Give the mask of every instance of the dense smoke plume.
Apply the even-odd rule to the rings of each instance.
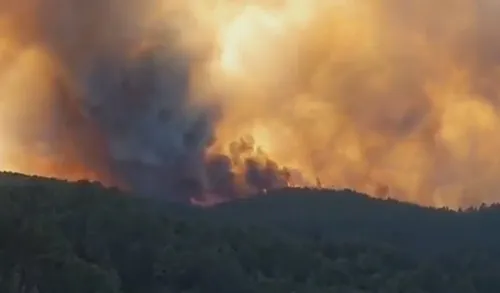
[[[500,134],[500,66],[499,4],[494,0],[435,1],[357,0],[264,0],[260,1],[172,0],[0,0],[0,162],[2,169],[72,179],[95,179],[142,193],[181,199],[194,197],[223,199],[292,184],[301,185],[315,184],[318,177],[323,185],[353,188],[380,196],[391,196],[424,204],[458,206],[498,200],[500,196]]]

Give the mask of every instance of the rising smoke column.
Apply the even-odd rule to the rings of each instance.
[[[349,1],[291,0],[266,1],[72,0],[22,1],[0,0],[0,136],[0,162],[6,169],[70,179],[89,178],[120,185],[141,193],[185,199],[200,195],[229,198],[289,184],[310,184],[319,178],[322,185],[353,188],[382,196],[388,195],[424,204],[459,206],[498,199],[500,167],[497,153],[500,148],[498,102],[498,14],[500,7],[494,0],[439,1],[353,0]]]
[[[256,185],[253,191],[265,188],[265,176],[274,176],[266,166],[260,167],[257,161],[247,158],[248,171],[252,176],[242,181],[242,185],[249,185],[246,189],[236,188],[237,181],[224,181],[223,193],[220,185],[222,181],[212,178],[208,173],[232,174],[232,162],[223,169],[215,167],[216,157],[208,158],[205,151],[214,142],[213,131],[220,114],[220,105],[210,101],[212,93],[193,91],[193,80],[198,62],[195,58],[205,58],[202,50],[198,50],[182,38],[186,36],[175,19],[157,20],[153,17],[160,3],[156,1],[52,1],[17,4],[9,0],[2,3],[6,34],[13,43],[8,49],[22,58],[26,50],[36,55],[24,64],[14,64],[27,72],[16,80],[16,88],[24,87],[23,91],[5,99],[4,115],[13,110],[23,115],[5,118],[2,129],[4,133],[4,165],[14,165],[13,170],[71,179],[89,178],[120,186],[141,193],[185,200],[208,193],[223,197],[232,197]],[[185,13],[187,8],[166,3],[165,13]],[[46,90],[26,88],[32,85],[32,80]],[[196,100],[196,95],[204,95],[203,100]],[[246,172],[245,167],[239,164],[240,172]],[[21,94],[25,100],[18,104]]]
[[[323,184],[340,187],[347,186],[374,194],[387,195],[430,205],[465,205],[498,199],[497,178],[500,170],[496,153],[500,147],[496,134],[499,130],[497,79],[498,60],[495,49],[500,38],[492,11],[499,11],[499,6],[489,0],[454,2],[362,0],[322,2],[289,1],[281,9],[249,7],[235,23],[248,22],[253,29],[238,30],[240,36],[227,41],[229,68],[243,76],[230,96],[239,96],[239,100],[228,99],[225,104],[229,110],[218,130],[219,137],[231,137],[248,128],[268,146],[268,153],[279,162],[301,169],[309,179],[319,176]],[[294,4],[310,14],[297,14]],[[234,54],[235,39],[239,40],[240,48]],[[262,135],[261,128],[272,135]],[[244,92],[238,88],[246,87]]]

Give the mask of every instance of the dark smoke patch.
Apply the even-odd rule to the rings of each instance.
[[[189,100],[189,74],[188,61],[175,54],[165,54],[164,47],[148,51],[131,59],[126,56],[106,56],[92,68],[86,79],[87,97],[81,101],[89,116],[97,123],[109,146],[110,162],[115,174],[130,185],[131,190],[143,193],[174,198],[187,198],[203,193],[203,161],[206,148],[212,143],[214,125],[218,116],[217,108],[212,105],[205,105]]]
[[[206,167],[208,186],[208,192],[211,194],[216,194],[225,198],[243,197],[252,194],[260,193],[269,189],[275,189],[288,186],[291,180],[292,172],[285,168],[281,168],[277,163],[270,159],[264,151],[256,146],[254,139],[250,136],[246,136],[229,144],[229,155],[209,155],[206,161]]]
[[[263,163],[259,163],[256,159],[246,159],[246,179],[249,185],[257,189],[258,192],[273,188],[278,188],[287,186],[290,178],[290,173],[286,168],[282,169],[273,161],[267,158]]]
[[[217,154],[219,155],[213,155],[208,157],[206,163],[206,169],[207,179],[211,193],[217,194],[225,198],[231,198],[235,196],[238,196],[240,192],[237,185],[237,178],[236,174],[232,171],[233,163],[228,156]]]

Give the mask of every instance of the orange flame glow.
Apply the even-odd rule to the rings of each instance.
[[[172,44],[191,59],[191,95],[195,103],[210,101],[221,105],[223,115],[216,127],[216,140],[207,155],[230,154],[229,143],[250,135],[261,150],[254,150],[249,156],[271,158],[280,165],[299,170],[303,175],[292,184],[314,185],[318,176],[324,186],[347,187],[374,194],[386,189],[390,196],[423,204],[454,207],[498,200],[500,196],[500,162],[496,155],[500,148],[499,80],[500,76],[500,33],[496,16],[500,7],[491,0],[440,1],[348,0],[340,0],[180,1],[147,1],[141,15],[127,14],[125,20],[153,27],[171,28],[180,32]],[[24,41],[38,34],[22,35],[15,25],[27,25],[13,14],[0,19],[0,163],[3,169],[74,179],[80,177],[113,181],[106,171],[88,164],[76,145],[62,143],[60,153],[44,155],[43,146],[23,145],[23,135],[36,135],[50,115],[51,93],[55,89],[48,76],[73,68],[64,68],[62,58],[73,58]],[[104,38],[91,39],[90,50],[102,42],[113,42]],[[131,30],[124,22],[116,26],[126,31]],[[131,51],[145,44],[135,44]]]

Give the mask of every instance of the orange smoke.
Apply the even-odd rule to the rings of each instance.
[[[232,16],[217,21],[217,51],[214,63],[210,63],[210,81],[220,88],[225,115],[217,130],[219,140],[213,148],[214,153],[224,151],[228,142],[243,135],[251,135],[270,157],[282,164],[300,170],[312,186],[318,176],[325,185],[336,187],[348,187],[374,194],[386,189],[391,196],[424,204],[457,206],[497,200],[500,187],[496,182],[500,172],[499,162],[495,159],[500,143],[495,134],[500,130],[497,102],[498,91],[494,81],[498,79],[498,73],[481,53],[500,41],[500,34],[495,31],[493,14],[484,15],[488,9],[499,11],[492,1],[470,1],[438,4],[433,1],[415,1],[403,4],[388,0],[360,0],[356,1],[273,1],[259,1],[237,8]]]
[[[50,48],[31,46],[12,27],[19,23],[14,21],[0,31],[0,92],[0,162],[4,169],[74,179],[80,177],[116,181],[103,164],[88,163],[88,156],[105,158],[92,161],[105,161],[107,145],[93,139],[100,134],[93,125],[88,125],[94,152],[82,153],[79,148],[85,139],[71,137],[71,132],[58,136],[62,142],[48,154],[44,154],[43,147],[23,144],[23,135],[36,135],[53,113],[50,108],[54,84],[50,77],[60,75],[74,83],[72,72],[104,44],[111,47],[130,46],[131,53],[156,42],[158,27],[177,31],[170,45],[189,58],[191,103],[216,103],[222,107],[221,119],[216,126],[216,140],[208,151],[208,158],[221,154],[231,155],[229,144],[249,135],[256,142],[250,156],[258,161],[273,161],[292,170],[300,170],[302,176],[290,176],[291,184],[314,185],[318,177],[325,186],[352,188],[373,194],[386,195],[423,204],[454,207],[498,200],[500,164],[496,154],[500,149],[499,82],[500,74],[500,33],[496,16],[500,8],[493,0],[440,1],[340,0],[183,1],[144,1],[140,16],[135,17],[131,8],[103,34],[97,25],[79,32],[86,41],[69,48],[66,56]],[[142,31],[154,31],[140,44],[116,43],[114,31],[137,32],[125,23],[139,23]],[[80,94],[77,84],[70,87],[71,96]],[[232,170],[240,175],[242,167],[233,162]]]
[[[62,125],[58,130],[51,124],[62,123],[55,119],[54,99],[75,95],[69,88],[62,87],[59,80],[63,78],[56,64],[49,54],[36,46],[24,46],[11,37],[2,39],[0,54],[2,61],[0,73],[0,167],[2,171],[20,172],[32,175],[40,175],[71,180],[87,179],[92,180],[98,180],[108,185],[117,183],[108,171],[95,165],[88,165],[94,159],[89,159],[80,151],[84,144],[94,144],[92,148],[97,151],[92,154],[99,157],[97,148],[101,147],[88,124],[86,130],[77,133],[83,137],[76,138],[69,125]],[[76,125],[80,125],[83,118],[76,108],[71,105],[71,98],[63,102],[64,111]],[[45,129],[52,129],[55,133],[46,133]],[[94,140],[85,142],[91,136]],[[5,36],[12,35],[5,32]],[[84,137],[86,132],[88,136]]]

